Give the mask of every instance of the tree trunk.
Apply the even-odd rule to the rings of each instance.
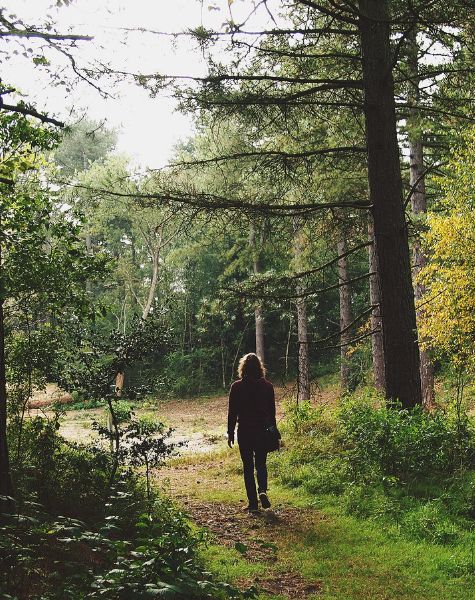
[[[9,456],[7,440],[7,401],[6,378],[5,351],[5,345],[4,312],[3,285],[0,285],[0,292],[2,295],[0,298],[0,496],[13,496],[13,489],[9,461]],[[7,509],[9,503],[0,502],[0,512]],[[2,269],[1,262],[1,247],[0,250],[0,269]],[[0,272],[0,278],[2,277]]]
[[[419,110],[417,106],[420,101],[418,56],[417,32],[415,28],[408,36],[408,65],[411,78],[408,96],[408,102],[411,108],[407,122],[410,159],[410,181],[412,210],[416,216],[423,215],[427,212],[427,201],[425,185],[424,164],[424,153]],[[423,405],[428,408],[432,407],[435,402],[434,377],[434,368],[429,353],[426,349],[420,349],[420,369],[422,396]],[[421,244],[420,238],[416,235],[413,244],[413,256],[414,276],[427,264],[427,259]],[[414,290],[416,302],[420,301],[425,293],[425,286],[420,283],[415,283]],[[419,311],[416,318],[422,318]]]
[[[143,310],[142,319],[146,320],[148,316],[153,305],[154,300],[158,281],[159,257],[159,252],[157,251],[152,254],[152,277],[148,295],[147,301]]]
[[[385,393],[388,399],[400,401],[404,407],[412,407],[421,403],[420,367],[416,330],[416,319],[409,253],[407,228],[405,219],[396,122],[392,64],[393,58],[390,47],[390,30],[388,0],[359,0],[360,17],[359,24],[362,52],[364,104],[368,158],[368,178],[374,225],[375,249],[378,266],[378,278],[381,297],[381,309],[385,374]]]
[[[375,274],[370,276],[369,284],[370,300],[370,304],[374,307],[371,314],[370,323],[372,334],[371,338],[372,342],[372,354],[374,385],[380,391],[385,390],[384,369],[383,340],[382,335],[382,325],[380,307],[380,292],[378,286],[377,274],[378,270],[374,245],[374,235],[371,215],[368,222],[368,239],[373,243],[369,248],[369,272]]]
[[[87,252],[88,255],[92,256],[93,252],[92,242],[92,238],[90,232],[86,229],[85,239],[85,243]],[[91,291],[92,293],[92,285],[90,279],[86,280],[86,292],[90,293]]]
[[[340,285],[349,280],[348,263],[347,257],[345,256],[338,260],[338,278],[340,286],[339,289],[340,323],[340,329],[343,333],[340,336],[340,341],[341,347],[340,354],[341,358],[340,367],[340,378],[341,390],[344,392],[349,390],[350,384],[350,358],[348,352],[348,343],[351,338],[351,332],[347,330],[351,322],[351,302],[350,285]],[[345,231],[343,227],[339,233],[339,238],[337,246],[338,252],[338,256],[345,254],[347,250]]]
[[[263,363],[265,360],[265,356],[264,333],[264,317],[263,312],[262,305],[259,304],[255,310],[255,323],[256,345],[256,353]]]
[[[296,299],[298,354],[297,397],[297,402],[304,401],[308,401],[310,397],[309,355],[306,301],[304,296]],[[296,270],[301,270],[301,259],[303,251],[303,241],[300,218],[295,217],[293,222],[294,232],[294,253]],[[304,291],[302,285],[297,284],[296,290],[298,295]]]
[[[256,353],[263,363],[265,361],[264,328],[264,314],[262,305],[259,301],[255,308],[255,339]],[[253,270],[254,274],[258,274],[262,272],[259,249],[257,246],[255,229],[254,225],[251,225],[250,234],[250,244],[253,256]]]

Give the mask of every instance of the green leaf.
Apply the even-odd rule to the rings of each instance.
[[[241,542],[236,542],[234,545],[234,547],[239,553],[243,554],[243,555],[247,553],[248,547],[247,545]]]

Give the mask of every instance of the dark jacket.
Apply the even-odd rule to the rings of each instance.
[[[228,419],[228,435],[233,437],[236,424],[238,421],[240,433],[249,431],[249,432],[261,430],[268,426],[276,424],[276,413],[274,389],[272,383],[264,378],[256,380],[244,378],[234,382],[231,387],[229,396]]]

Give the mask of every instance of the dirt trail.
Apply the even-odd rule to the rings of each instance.
[[[305,535],[319,521],[325,519],[317,511],[276,504],[271,509],[252,514],[242,511],[245,505],[243,485],[238,470],[237,452],[230,452],[227,456],[219,453],[197,457],[196,464],[189,455],[184,462],[164,467],[156,473],[157,480],[161,481],[166,490],[189,515],[195,523],[210,532],[213,542],[228,548],[237,549],[246,561],[267,565],[264,574],[251,578],[243,578],[236,583],[243,587],[254,585],[263,593],[291,600],[303,600],[317,597],[322,585],[321,581],[308,581],[290,567],[281,551],[280,540],[290,535]]]
[[[156,482],[187,512],[195,523],[209,531],[213,542],[228,549],[238,550],[242,559],[254,565],[263,565],[262,573],[254,576],[238,578],[237,584],[243,587],[255,585],[266,598],[286,598],[290,600],[308,600],[318,597],[323,584],[318,580],[308,581],[292,568],[286,554],[283,541],[296,536],[302,538],[317,527],[324,517],[315,510],[308,508],[295,508],[271,496],[274,502],[271,509],[252,514],[242,511],[246,504],[238,449],[228,450],[223,436],[218,439],[212,452],[187,455],[166,465],[155,473]],[[194,414],[199,411],[205,429],[213,429],[218,423],[222,431],[226,416],[227,398],[214,399],[213,405],[197,406],[195,402],[186,404],[186,411]],[[282,417],[282,402],[283,392],[279,390],[277,396],[278,419]],[[174,415],[178,422],[186,422],[187,418],[177,410]]]

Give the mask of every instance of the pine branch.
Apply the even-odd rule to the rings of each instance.
[[[120,28],[122,31],[148,33],[159,36],[176,38],[181,37],[192,37],[198,39],[230,37],[241,35],[246,36],[272,36],[277,37],[293,35],[313,35],[317,36],[328,35],[340,35],[346,37],[355,36],[359,33],[355,30],[335,27],[309,28],[277,28],[266,30],[258,30],[252,31],[242,30],[240,25],[235,25],[228,31],[219,31],[207,30],[203,28],[177,32],[169,32],[149,29],[144,27],[134,28]]]
[[[291,275],[285,275],[278,277],[263,280],[255,283],[252,287],[250,286],[246,288],[246,292],[249,292],[260,298],[264,297],[262,291],[269,285],[280,285],[287,286],[294,283],[295,281],[303,278],[323,271],[340,260],[349,256],[364,248],[371,246],[374,243],[371,241],[366,241],[352,248],[321,265],[315,268],[295,273]],[[260,291],[260,294],[256,293]],[[265,294],[267,297],[268,293]]]
[[[358,54],[339,52],[317,53],[307,52],[313,47],[309,44],[300,46],[296,46],[293,50],[285,50],[274,48],[269,48],[261,45],[257,46],[242,40],[234,41],[234,43],[237,47],[244,48],[267,55],[272,56],[286,57],[300,59],[304,59],[306,58],[315,60],[324,59],[338,59],[354,61],[360,62],[361,58]]]
[[[133,193],[121,192],[77,184],[73,184],[63,180],[63,184],[76,189],[81,189],[111,197],[126,198],[132,198],[146,202],[157,201],[164,204],[181,204],[209,210],[234,210],[252,213],[262,213],[271,215],[290,216],[297,214],[310,214],[318,211],[336,208],[353,208],[359,210],[369,210],[371,206],[368,202],[352,201],[345,202],[281,204],[266,202],[258,202],[247,199],[230,198],[199,192],[193,190],[180,192],[172,191],[167,191],[160,193]]]
[[[330,9],[312,0],[296,0],[298,3],[315,10],[326,16],[331,17],[336,20],[351,25],[358,26],[358,20],[354,18],[347,16],[343,13],[339,11]],[[333,2],[329,2],[337,9],[338,7]]]
[[[188,161],[184,161],[171,163],[168,167],[187,167],[198,166],[208,164],[215,164],[221,162],[252,158],[260,158],[275,157],[284,160],[291,160],[342,153],[366,153],[366,147],[352,146],[344,146],[342,147],[326,148],[292,153],[280,151],[267,150],[263,150],[251,152],[245,152],[219,156],[207,159],[200,159]]]
[[[311,296],[318,295],[331,291],[350,284],[355,283],[368,278],[376,274],[373,271],[359,276],[327,286],[323,288],[313,289],[309,289],[297,293],[280,295],[273,292],[271,293],[266,293],[266,295],[249,293],[245,290],[241,290],[237,288],[225,288],[226,290],[239,296],[255,300],[262,300],[271,297],[272,299],[279,300],[288,300],[304,298]]]
[[[124,71],[114,71],[114,73],[127,76],[132,76],[139,81],[144,82],[156,80],[157,81],[192,81],[207,84],[214,84],[226,82],[265,82],[286,83],[303,85],[310,84],[314,84],[325,89],[362,89],[362,80],[357,80],[351,79],[343,80],[323,78],[292,77],[275,75],[250,75],[230,74],[210,75],[206,77],[200,77],[184,75],[136,74]]]

